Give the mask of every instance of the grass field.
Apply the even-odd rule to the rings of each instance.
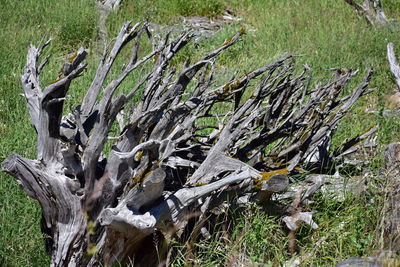
[[[167,25],[179,22],[180,16],[207,16],[213,19],[228,10],[243,20],[226,26],[215,35],[196,45],[191,45],[177,58],[197,57],[215,47],[243,27],[247,32],[242,41],[219,58],[219,65],[230,71],[248,71],[269,62],[283,54],[289,53],[306,55],[297,59],[299,66],[307,63],[313,70],[314,82],[328,79],[332,73],[326,70],[335,67],[350,67],[361,71],[350,85],[349,89],[361,80],[367,68],[374,67],[375,71],[371,86],[375,88],[373,93],[361,99],[340,125],[334,140],[334,146],[348,138],[366,130],[372,125],[379,125],[377,156],[372,159],[371,170],[377,173],[383,163],[381,152],[385,144],[400,140],[400,120],[396,117],[388,118],[378,114],[371,115],[364,112],[365,108],[381,110],[387,107],[386,95],[395,92],[395,84],[386,60],[386,46],[389,41],[395,44],[397,55],[400,55],[400,27],[372,28],[343,1],[333,0],[206,0],[202,1],[190,0],[124,0],[120,11],[110,16],[107,22],[109,36],[113,36],[125,20],[141,21],[146,20],[160,24]],[[0,0],[0,162],[12,152],[31,158],[35,156],[36,137],[23,98],[18,95],[23,91],[19,81],[29,43],[37,43],[43,38],[51,37],[53,41],[49,51],[52,55],[51,62],[43,75],[43,84],[53,80],[67,55],[82,46],[89,49],[88,70],[71,88],[71,94],[80,100],[90,82],[99,56],[96,52],[97,24],[98,14],[94,0]],[[324,239],[322,246],[304,264],[309,265],[328,266],[348,257],[368,255],[380,247],[375,231],[379,222],[379,216],[384,198],[376,193],[373,204],[367,197],[348,196],[343,202],[317,196],[313,209],[318,211],[315,219],[321,228],[313,231],[306,227],[300,229],[297,238],[304,254],[311,252],[316,241]],[[255,207],[246,212],[246,219],[236,215],[229,226],[231,230],[227,241],[222,242],[223,227],[217,228],[215,238],[195,244],[196,265],[211,266],[221,262],[229,262],[233,256],[243,253],[253,262],[272,264],[282,263],[290,258],[287,248],[287,239],[280,222]],[[44,250],[40,227],[40,209],[37,203],[31,200],[11,177],[0,172],[0,266],[48,266],[49,259]],[[383,0],[387,16],[394,19],[400,19],[400,0]],[[185,264],[185,256],[183,252],[173,261],[177,265]],[[384,178],[377,175],[375,183],[379,186],[383,185]],[[175,249],[179,251],[179,243]]]

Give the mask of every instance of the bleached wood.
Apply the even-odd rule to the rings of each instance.
[[[355,8],[357,12],[364,16],[369,23],[373,26],[381,26],[388,25],[390,21],[387,19],[383,9],[382,0],[364,0],[363,4],[360,4],[353,0],[343,0],[347,3]]]
[[[400,192],[399,180],[400,160],[400,142],[395,142],[388,145],[384,151],[384,155],[386,166],[387,185],[386,187],[387,205],[383,211],[381,234],[381,238],[385,249],[392,251],[396,254],[400,249],[400,218],[398,210],[399,210]]]
[[[295,68],[295,56],[287,55],[220,85],[215,82],[215,68],[217,56],[239,41],[243,32],[238,33],[193,63],[186,61],[181,69],[176,69],[170,64],[175,55],[194,37],[188,32],[174,37],[168,33],[157,42],[148,29],[147,23],[126,22],[114,41],[107,46],[91,83],[81,105],[70,111],[63,110],[67,92],[72,81],[84,73],[86,51],[80,48],[72,57],[67,59],[59,76],[42,90],[39,74],[50,58],[39,61],[48,42],[38,48],[32,45],[28,50],[27,61],[21,80],[31,120],[38,134],[37,160],[29,160],[16,155],[9,156],[2,164],[3,169],[18,180],[28,195],[37,200],[42,206],[48,251],[52,256],[52,266],[99,266],[133,260],[148,236],[158,232],[167,234],[172,224],[181,231],[186,226],[185,219],[196,211],[204,218],[214,208],[227,201],[234,203],[253,201],[267,204],[273,194],[282,192],[289,184],[289,174],[323,143],[324,138],[333,134],[339,122],[359,98],[367,93],[372,71],[367,73],[362,83],[347,95],[343,95],[343,89],[357,72],[350,69],[336,69],[330,81],[310,89],[311,70],[306,66],[299,75]],[[113,69],[113,64],[123,49],[128,48],[130,42],[132,50],[120,73]],[[142,75],[130,90],[122,92],[121,84],[132,77],[133,71]],[[332,162],[347,149],[336,153],[326,153],[327,162]],[[153,44],[150,51],[141,48],[144,37]],[[110,134],[110,130],[118,123],[120,130],[119,134]],[[112,142],[110,150],[105,149],[107,142]],[[137,103],[128,105],[135,98],[139,99]],[[149,247],[148,256],[152,253]]]
[[[391,71],[395,79],[397,87],[397,88],[400,92],[400,67],[395,55],[394,49],[394,45],[393,43],[389,43],[387,46],[387,56],[389,63]]]

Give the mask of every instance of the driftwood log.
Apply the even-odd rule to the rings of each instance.
[[[370,25],[375,26],[382,26],[387,25],[391,22],[387,18],[384,12],[384,10],[382,4],[382,0],[364,0],[363,4],[359,4],[354,0],[344,0],[345,2],[354,7],[357,12],[367,20]]]
[[[2,169],[15,178],[30,197],[38,201],[42,209],[42,229],[52,266],[94,266],[133,261],[136,265],[157,263],[158,257],[145,257],[156,250],[148,245],[153,235],[167,233],[172,227],[184,229],[187,215],[197,213],[204,214],[224,201],[232,201],[246,193],[252,193],[261,201],[288,185],[287,174],[294,171],[308,158],[317,153],[321,162],[328,162],[351,147],[348,143],[331,155],[324,145],[346,113],[359,98],[367,93],[372,70],[368,71],[362,83],[345,96],[343,89],[357,72],[350,69],[336,69],[330,82],[310,88],[311,70],[306,66],[302,73],[295,73],[294,56],[288,54],[272,63],[253,70],[218,86],[215,80],[215,59],[222,52],[239,41],[242,30],[215,50],[210,52],[194,63],[186,61],[178,71],[170,61],[193,37],[189,32],[173,38],[168,34],[158,41],[151,35],[146,23],[131,24],[126,22],[112,44],[104,48],[104,54],[81,105],[63,117],[64,104],[70,84],[75,79],[84,74],[86,51],[82,48],[68,59],[58,77],[45,87],[40,82],[40,74],[50,57],[40,58],[49,41],[37,47],[30,45],[21,81],[32,124],[37,133],[37,159],[28,159],[13,153],[2,162]],[[132,51],[119,75],[109,75],[118,56],[129,47]],[[117,91],[124,80],[132,80],[130,74],[135,71],[143,76],[130,90]],[[141,55],[144,37],[152,42],[152,48],[146,55]],[[109,136],[114,128],[120,128],[119,136]]]

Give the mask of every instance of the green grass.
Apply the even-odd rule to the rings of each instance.
[[[379,207],[383,204],[376,197],[372,202],[372,196],[376,194],[370,191],[361,196],[347,194],[343,200],[336,200],[331,197],[318,194],[314,197],[315,203],[308,207],[303,207],[301,211],[318,211],[314,216],[314,220],[320,227],[316,230],[311,229],[308,225],[302,224],[296,232],[296,244],[298,248],[297,254],[293,255],[289,254],[288,231],[279,217],[271,216],[259,207],[255,206],[245,210],[228,211],[219,224],[214,227],[211,239],[207,240],[203,239],[193,245],[194,260],[189,259],[187,255],[187,247],[180,245],[175,248],[179,253],[173,258],[172,266],[183,266],[188,263],[198,266],[214,266],[218,264],[228,265],[235,262],[247,266],[259,264],[263,266],[280,266],[293,260],[297,257],[303,257],[302,266],[331,266],[350,257],[360,257],[366,255],[372,255],[375,249],[379,249],[379,245],[376,241],[376,226],[380,220]],[[373,180],[374,185],[382,185],[382,180]]]
[[[304,262],[305,265],[327,266],[331,266],[342,260],[352,257],[361,257],[365,255],[372,255],[373,250],[377,244],[375,241],[376,236],[375,229],[376,225],[379,220],[377,210],[380,204],[372,202],[370,198],[350,196],[346,197],[344,201],[337,201],[319,196],[315,197],[316,203],[311,207],[319,212],[315,214],[315,220],[319,226],[319,230],[313,230],[308,227],[303,227],[298,230],[298,244],[301,249],[300,255],[304,255],[308,253],[312,253],[311,257],[307,258]],[[314,249],[315,244],[321,240],[323,241],[318,249]]]
[[[182,266],[189,263],[198,266],[215,266],[219,264],[226,265],[243,261],[244,255],[247,263],[261,263],[265,264],[280,263],[288,256],[286,234],[283,229],[274,217],[268,215],[258,207],[254,206],[246,210],[240,209],[227,211],[228,216],[222,214],[219,218],[219,223],[214,226],[211,239],[198,242],[193,245],[193,249],[194,259],[188,259],[186,247],[177,246],[178,254],[172,259],[171,266]],[[249,264],[244,264],[241,266],[246,266]]]
[[[376,88],[374,92],[362,99],[340,125],[334,140],[334,147],[346,138],[364,131],[372,125],[378,124],[380,128],[378,132],[379,150],[386,144],[400,139],[400,124],[398,119],[363,113],[365,108],[380,110],[386,107],[384,96],[394,91],[395,85],[386,60],[386,44],[394,41],[397,54],[400,55],[400,30],[393,28],[373,28],[368,26],[364,19],[358,17],[344,1],[328,0],[311,0],[307,1],[293,0],[223,0],[189,1],[176,0],[134,1],[126,0],[118,13],[111,15],[108,20],[109,36],[114,36],[124,21],[129,20],[137,21],[146,20],[160,24],[178,23],[181,16],[207,16],[213,19],[227,9],[243,19],[239,22],[223,28],[214,36],[201,43],[189,45],[176,59],[176,64],[188,58],[195,59],[218,45],[242,27],[248,32],[241,42],[220,57],[217,68],[227,71],[224,77],[235,70],[245,72],[267,63],[285,53],[306,55],[297,59],[299,65],[307,63],[314,71],[314,82],[328,79],[331,74],[327,69],[334,67],[349,67],[360,70],[360,74],[349,86],[349,91],[361,80],[368,67],[375,67],[375,73],[371,85]],[[43,73],[42,83],[45,84],[55,78],[66,55],[83,46],[89,48],[88,71],[72,85],[70,93],[77,99],[67,103],[66,108],[72,108],[84,94],[94,74],[99,55],[94,41],[97,35],[97,11],[93,0],[28,0],[22,1],[0,0],[0,62],[0,162],[13,151],[31,159],[35,156],[36,135],[30,123],[24,99],[19,96],[22,91],[19,80],[25,61],[25,57],[29,43],[38,43],[43,36],[54,39],[48,52],[53,54],[50,64]],[[321,229],[313,232],[305,227],[299,231],[299,241],[305,253],[310,250],[315,242],[324,236],[328,236],[324,246],[309,262],[315,264],[332,264],[349,256],[362,255],[374,248],[373,236],[377,218],[364,216],[367,212],[372,213],[377,206],[369,206],[368,201],[361,198],[352,198],[340,203],[320,198],[312,208],[317,210],[316,219]],[[37,204],[28,197],[8,175],[0,173],[0,266],[43,266],[48,264],[49,260],[44,251],[40,227],[40,210]],[[198,258],[210,265],[244,248],[250,259],[255,262],[281,262],[288,258],[283,229],[275,219],[258,211],[250,213],[249,220],[238,219],[229,244],[221,244],[217,238],[198,246]],[[400,20],[400,6],[397,0],[385,0],[385,5],[388,17]],[[370,167],[377,170],[382,166],[382,157],[375,157]],[[336,233],[332,228],[345,220],[344,232]],[[247,234],[241,237],[239,233],[244,229],[248,229]],[[260,250],[268,250],[267,254],[260,254]]]

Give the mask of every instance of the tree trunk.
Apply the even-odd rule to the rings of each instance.
[[[64,101],[71,81],[82,75],[86,67],[83,62],[87,53],[81,48],[67,60],[59,77],[42,90],[39,78],[48,57],[39,63],[42,52],[49,42],[38,47],[30,46],[22,80],[23,89],[32,123],[38,135],[37,160],[31,160],[12,153],[2,164],[3,170],[16,178],[28,195],[39,202],[43,211],[42,231],[47,234],[46,245],[51,255],[51,266],[94,266],[134,260],[136,264],[150,260],[158,261],[148,239],[169,232],[171,227],[182,229],[189,214],[204,214],[227,199],[232,200],[249,193],[255,201],[266,201],[272,194],[284,189],[288,183],[287,174],[291,173],[309,157],[323,148],[324,140],[332,135],[340,121],[358,98],[366,94],[372,71],[368,72],[363,82],[348,95],[341,97],[343,89],[357,72],[350,69],[337,69],[331,81],[312,90],[308,88],[312,72],[307,68],[299,75],[295,74],[293,55],[288,55],[219,86],[215,86],[214,75],[215,58],[222,52],[239,41],[243,30],[193,64],[186,62],[180,71],[170,66],[171,58],[189,42],[192,36],[186,33],[172,40],[168,34],[157,44],[144,22],[133,25],[127,21],[111,47],[107,47],[82,104],[66,116],[62,116]],[[108,77],[116,58],[130,42],[132,51],[119,76],[113,79]],[[143,73],[142,79],[130,90],[122,93],[117,90],[134,70]],[[326,166],[351,146],[347,144],[333,154],[325,153],[321,160]],[[153,43],[152,51],[144,55],[139,54],[141,40],[147,37]],[[109,137],[110,129],[119,122],[121,131],[118,137]],[[141,99],[132,106],[127,105],[136,95]],[[112,142],[112,149],[108,153],[104,148],[106,142]]]

